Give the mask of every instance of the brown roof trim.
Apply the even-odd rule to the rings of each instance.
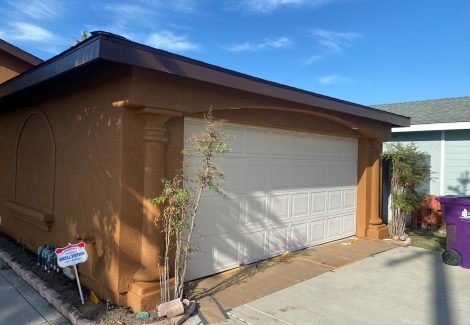
[[[409,126],[409,118],[396,114],[382,111],[366,106],[349,102],[284,85],[251,76],[157,49],[131,41],[116,35],[104,32],[93,32],[92,37],[36,67],[0,85],[0,99],[4,97],[66,72],[80,67],[96,60],[103,60],[145,68],[185,77],[257,94],[302,104],[385,122],[397,126]]]
[[[13,56],[14,56],[21,60],[34,66],[35,66],[45,61],[11,44],[1,39],[0,40],[0,50],[2,50]]]

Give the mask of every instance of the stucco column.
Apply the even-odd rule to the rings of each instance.
[[[371,217],[369,223],[372,225],[379,225],[383,223],[380,217],[380,163],[381,143],[377,141],[371,140],[370,149],[371,147],[371,164],[372,162],[371,171]]]
[[[370,203],[370,218],[367,232],[367,236],[378,239],[382,239],[388,237],[388,231],[387,226],[383,224],[380,215],[380,165],[381,157],[380,159],[381,149],[381,142],[374,139],[370,139],[370,161],[371,165],[370,182],[370,187],[371,191],[370,194],[371,198]]]
[[[144,121],[143,133],[144,149],[144,165],[143,202],[143,215],[141,233],[141,245],[140,268],[134,275],[134,281],[151,282],[159,280],[158,264],[161,259],[163,247],[163,237],[160,229],[155,226],[155,219],[159,214],[158,208],[151,203],[151,199],[160,194],[162,190],[162,184],[161,180],[165,177],[166,165],[166,143],[167,139],[165,123],[169,120],[171,116],[163,115],[158,112],[147,108],[141,111],[141,115]]]
[[[370,191],[371,193],[370,184],[371,186],[370,177],[371,172],[370,163],[370,141],[366,138],[364,139],[359,139],[358,148],[358,174],[357,197],[356,222],[356,235],[362,237],[366,237],[370,218]]]

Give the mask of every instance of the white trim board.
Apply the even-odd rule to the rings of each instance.
[[[453,130],[470,129],[470,122],[454,122],[452,123],[444,123],[422,124],[412,125],[409,127],[404,127],[392,128],[392,133],[412,132],[429,131]]]
[[[446,135],[445,130],[441,130],[440,152],[440,168],[439,173],[440,171],[439,180],[439,193],[440,195],[444,195],[445,189],[444,185],[445,185],[444,179],[445,175],[445,149]]]

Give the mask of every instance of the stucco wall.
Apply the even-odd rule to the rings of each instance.
[[[100,286],[92,286],[102,298],[118,291],[119,236],[122,222],[127,219],[121,217],[121,185],[123,120],[123,110],[112,107],[114,96],[127,90],[125,80],[116,79],[103,84],[90,87],[79,86],[70,81],[68,92],[63,92],[54,87],[55,92],[44,96],[48,100],[39,100],[31,104],[0,113],[0,151],[2,155],[0,162],[0,199],[1,231],[26,244],[33,252],[38,246],[46,243],[62,245],[82,239],[90,244],[87,250],[91,259],[79,267],[85,285],[92,280]],[[18,206],[54,216],[50,231],[35,223],[35,218],[4,202],[14,203]]]
[[[268,126],[301,131],[306,131],[329,135],[376,138],[386,142],[391,136],[389,124],[345,114],[328,111],[318,108],[293,103],[286,101],[253,94],[215,85],[142,69],[134,68],[129,101],[136,103],[183,112],[188,116],[201,116],[201,112],[206,112],[210,107],[215,111],[226,111],[219,115],[228,120],[263,126]],[[331,116],[348,122],[357,126],[358,130],[353,130],[347,126],[342,126],[336,122],[326,120],[315,113]],[[308,110],[313,113],[309,115],[304,112],[299,115],[298,110]]]
[[[10,79],[19,74],[31,68],[31,65],[7,53],[0,51],[0,83],[2,83],[9,79]]]

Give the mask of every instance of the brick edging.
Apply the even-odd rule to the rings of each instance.
[[[49,303],[74,325],[95,325],[96,323],[90,320],[86,319],[80,311],[69,303],[64,302],[56,291],[47,287],[46,283],[32,271],[26,269],[18,263],[14,261],[10,255],[0,249],[0,259],[5,263],[19,276],[35,290]]]

